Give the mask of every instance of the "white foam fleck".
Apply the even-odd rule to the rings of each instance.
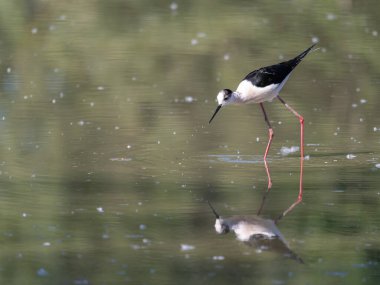
[[[191,45],[193,45],[193,46],[198,44],[198,40],[196,39],[192,39],[191,41]]]
[[[284,156],[285,156],[295,152],[299,151],[299,147],[298,146],[294,146],[288,147],[283,146],[282,148],[281,146],[280,153]]]
[[[195,248],[195,246],[187,244],[181,244],[181,251],[187,251],[194,250]]]
[[[174,2],[172,2],[169,7],[171,7],[169,8],[173,11],[176,11],[178,8],[178,4]]]
[[[213,256],[212,259],[215,260],[223,260],[226,258],[223,256]]]

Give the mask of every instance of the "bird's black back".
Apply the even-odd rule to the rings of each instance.
[[[254,85],[258,87],[264,87],[273,84],[278,84],[282,82],[292,71],[311,50],[315,45],[314,43],[313,45],[303,52],[294,58],[288,61],[283,62],[273,65],[261,68],[257,70],[251,72],[243,79],[250,81]]]

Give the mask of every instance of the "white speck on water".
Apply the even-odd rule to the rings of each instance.
[[[60,14],[59,20],[64,21],[66,20],[66,15],[62,14],[61,16]]]
[[[56,103],[56,99],[52,99],[52,103],[55,104]]]
[[[178,4],[176,2],[172,2],[169,7],[170,7],[170,8],[172,11],[176,11],[178,8]]]
[[[45,247],[50,247],[51,245],[51,243],[49,242],[44,242],[42,245]]]
[[[374,127],[373,126],[373,131],[376,132],[376,131],[380,131],[380,128]]]
[[[33,34],[37,34],[38,32],[38,28],[34,27],[33,29],[32,27],[31,33]]]
[[[359,121],[362,122],[365,120],[363,118],[359,118]]]
[[[260,138],[258,136],[256,139],[256,142],[259,142],[260,140]]]
[[[149,239],[145,238],[143,238],[142,241],[144,244],[150,244],[151,242]]]
[[[226,258],[223,256],[213,256],[212,259],[215,260],[223,260]]]
[[[5,121],[6,117],[4,116],[2,116],[2,120]]]
[[[354,103],[352,105],[353,109],[354,108],[358,107],[358,104]]]
[[[177,132],[173,131],[173,135],[176,135],[176,133]]]
[[[62,92],[60,92],[59,97],[62,98],[64,97],[64,93]]]
[[[188,103],[192,103],[194,100],[195,99],[191,96],[186,96],[185,98],[185,102]]]
[[[207,36],[208,35],[204,32],[198,32],[197,35],[198,38],[206,38]]]
[[[187,244],[181,244],[181,251],[190,251],[195,249],[195,246]]]
[[[115,130],[119,130],[121,128],[119,126],[115,126],[114,128]]]
[[[313,36],[312,39],[312,43],[314,43],[314,44],[319,42],[319,38],[317,36]]]
[[[127,162],[132,161],[132,158],[129,158],[121,157],[119,158],[110,158],[110,161]]]
[[[140,224],[139,227],[140,230],[145,230],[146,229],[146,225],[142,224]]]
[[[98,85],[97,90],[102,91],[106,88],[103,86],[99,86]]]
[[[356,155],[352,154],[348,154],[347,153],[346,158],[351,160],[352,159],[356,158]]]
[[[194,39],[191,40],[191,45],[193,45],[193,46],[198,44],[198,40],[194,38]]]
[[[127,149],[130,149],[131,147],[131,145],[127,145]]]
[[[77,124],[80,126],[84,126],[85,123],[82,119],[80,122],[79,120]]]
[[[330,21],[334,20],[338,17],[334,14],[332,13],[327,13],[326,15],[326,19]]]
[[[290,154],[299,151],[299,147],[298,146],[294,146],[288,147],[282,146],[284,147],[281,147],[280,151],[281,155],[285,156]]]
[[[8,74],[11,73],[11,67],[8,67],[6,70],[6,71]]]
[[[360,99],[360,103],[363,104],[367,103],[367,100],[365,99]]]
[[[305,160],[310,160],[310,155],[307,155],[305,156],[304,157]]]
[[[45,270],[47,269],[41,268],[37,270],[37,274],[38,276],[43,277],[48,276],[48,272]]]
[[[24,212],[25,213],[23,213],[20,215],[25,218],[30,215],[28,214]]]
[[[102,207],[98,207],[96,208],[97,212],[102,213],[104,213],[104,209]]]
[[[229,53],[224,54],[224,57],[223,57],[225,61],[227,61],[231,58],[230,57]]]
[[[90,107],[94,107],[95,103],[94,102],[90,102]]]
[[[378,36],[378,32],[375,30],[372,31],[372,36],[377,37]]]
[[[362,90],[358,87],[356,89],[357,94],[358,93]]]
[[[377,163],[375,166],[375,167],[380,169],[380,163]]]
[[[160,144],[160,140],[159,141],[158,139],[157,144]]]

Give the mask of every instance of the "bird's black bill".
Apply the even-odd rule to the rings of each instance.
[[[222,106],[223,105],[218,105],[218,106],[215,111],[213,115],[209,121],[209,125],[213,119],[221,108]]]
[[[207,200],[208,203],[216,218],[218,219],[221,217],[219,215],[212,206],[210,202]]]

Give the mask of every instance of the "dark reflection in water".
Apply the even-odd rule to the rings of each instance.
[[[260,251],[270,250],[281,254],[295,260],[300,263],[304,263],[301,257],[291,250],[288,243],[278,228],[277,225],[282,215],[277,219],[273,220],[269,219],[265,219],[257,215],[236,215],[225,218],[220,216],[208,200],[208,203],[216,218],[215,225],[215,229],[218,234],[226,234],[232,231],[235,233],[237,239],[247,245],[255,248]],[[263,199],[261,204],[265,203],[265,199]],[[262,209],[263,205],[261,205],[259,211]]]

